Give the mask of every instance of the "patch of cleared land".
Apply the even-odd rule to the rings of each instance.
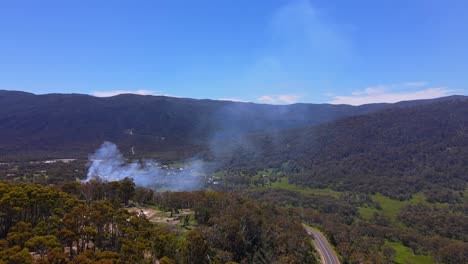
[[[362,207],[359,208],[359,212],[363,218],[368,219],[372,217],[374,213],[381,213],[388,217],[391,221],[396,221],[397,216],[400,211],[400,209],[404,206],[412,204],[427,204],[439,206],[447,206],[447,204],[439,203],[435,203],[431,204],[426,201],[425,195],[421,193],[413,194],[413,198],[411,200],[403,201],[395,200],[387,197],[381,194],[372,195],[372,200],[377,203],[381,206],[382,210],[374,209],[376,208]]]
[[[416,255],[414,254],[412,249],[403,245],[403,244],[396,242],[388,242],[388,241],[385,243],[395,249],[395,255],[394,262],[398,264],[431,264],[436,262],[430,256],[426,255]]]
[[[280,178],[277,182],[272,182],[271,187],[274,188],[283,189],[296,192],[307,195],[329,195],[334,197],[337,198],[339,197],[341,193],[330,189],[316,189],[300,187],[294,184],[290,184],[288,180],[288,178]]]
[[[184,216],[189,216],[190,218],[189,224],[193,224],[193,210],[189,209],[181,209],[177,212],[173,212],[171,217],[171,212],[167,212],[152,208],[148,207],[132,207],[127,209],[132,212],[143,213],[150,222],[157,223],[170,224],[168,225],[176,226],[182,224]]]

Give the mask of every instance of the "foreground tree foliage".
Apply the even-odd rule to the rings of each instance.
[[[152,195],[150,199],[135,195],[133,181],[126,179],[120,182],[101,183],[96,181],[85,183],[67,183],[60,187],[0,182],[0,263],[153,263],[158,259],[163,263],[224,263],[228,262],[241,263],[316,263],[313,248],[308,237],[298,221],[285,210],[274,206],[259,203],[236,194],[212,192],[170,193]],[[176,209],[191,208],[195,211],[195,219],[199,224],[191,230],[182,231],[169,226],[159,225],[150,222],[143,213],[130,212],[123,206],[136,196],[163,207]]]
[[[193,244],[206,246],[208,257],[214,263],[225,263],[231,261],[242,263],[284,263],[280,260],[288,260],[288,263],[316,263],[309,237],[304,236],[304,230],[299,221],[289,211],[273,205],[264,203],[259,203],[235,193],[205,192],[196,192],[188,193],[167,193],[157,196],[155,201],[160,207],[173,208],[185,208],[190,207],[195,210],[195,218],[200,226],[199,233],[190,233],[186,242],[193,241]],[[198,259],[195,263],[208,263]],[[190,258],[196,258],[192,253]]]
[[[288,190],[274,189],[252,190],[246,194],[259,201],[290,206],[291,213],[304,222],[320,227],[328,237],[345,263],[393,263],[395,255],[395,250],[387,245],[385,241],[397,242],[412,249],[415,254],[431,255],[439,263],[468,263],[467,218],[466,206],[459,205],[441,206],[417,204],[403,207],[397,217],[398,223],[381,213],[376,213],[369,219],[362,218],[355,206],[361,206],[365,204],[369,206],[375,206],[360,194],[353,194],[345,193],[340,196],[302,194]]]

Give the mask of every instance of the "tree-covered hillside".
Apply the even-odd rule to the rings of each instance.
[[[22,92],[0,91],[0,154],[3,159],[35,159],[49,157],[61,158],[68,157],[85,157],[105,141],[112,141],[127,153],[131,153],[132,145],[137,156],[157,156],[170,159],[186,158],[210,148],[210,142],[215,138],[258,131],[270,131],[315,124],[332,120],[342,117],[362,114],[390,107],[426,104],[433,100],[410,101],[396,104],[375,104],[356,107],[347,105],[309,104],[297,104],[284,106],[264,105],[248,103],[180,98],[160,96],[120,95],[112,97],[101,98],[78,94],[56,94],[36,95]],[[448,100],[448,97],[434,100]]]
[[[399,199],[409,199],[412,194],[421,191],[427,192],[430,198],[443,202],[461,201],[460,192],[464,191],[468,177],[468,100],[459,100],[405,108],[397,108],[360,116],[351,117],[312,127],[287,130],[282,133],[273,133],[257,134],[232,143],[221,155],[226,170],[241,171],[252,174],[264,168],[282,168],[291,182],[304,186],[359,191],[370,193],[378,192]]]

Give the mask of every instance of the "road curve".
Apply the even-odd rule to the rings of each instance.
[[[304,225],[303,225],[308,234],[313,236],[315,242],[316,248],[321,257],[322,261],[323,264],[340,264],[339,260],[337,256],[333,250],[325,237],[319,232],[308,226]]]

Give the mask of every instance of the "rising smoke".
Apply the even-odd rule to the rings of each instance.
[[[200,189],[202,186],[202,162],[198,161],[192,161],[182,168],[171,168],[164,166],[153,160],[148,160],[127,162],[116,145],[110,142],[104,142],[98,150],[93,154],[89,156],[89,167],[86,181],[97,179],[105,181],[118,181],[127,177],[133,179],[136,185],[152,188],[163,188],[174,191],[188,191]]]

